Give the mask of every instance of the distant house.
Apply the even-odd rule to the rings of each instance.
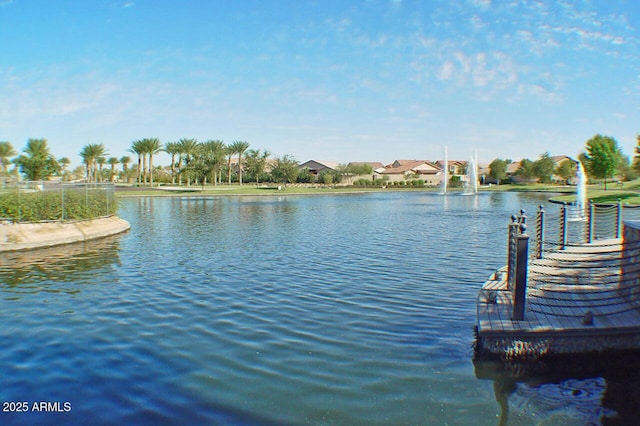
[[[467,174],[467,170],[466,170],[469,161],[447,160],[448,168],[447,170],[450,177],[456,175],[458,176],[462,176]],[[444,160],[438,160],[435,164],[442,169],[444,169]]]
[[[437,165],[426,160],[397,160],[386,166],[383,170],[378,173],[382,178],[392,182],[409,180],[414,179],[423,179],[427,185],[435,186],[439,185],[442,178],[442,169]]]
[[[509,176],[513,176],[515,173],[520,167],[521,161],[516,161],[508,164],[506,170],[506,175]]]
[[[336,170],[338,166],[338,162],[328,161],[324,161],[310,160],[306,162],[299,165],[299,169],[307,169],[312,175],[317,176],[324,171],[329,171]]]

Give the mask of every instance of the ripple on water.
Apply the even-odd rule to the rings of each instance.
[[[507,202],[489,195],[477,199],[390,193],[355,196],[319,197],[180,199],[132,199],[121,202],[121,215],[133,225],[130,233],[67,253],[47,252],[36,258],[13,259],[11,265],[0,262],[0,291],[3,299],[0,365],[12,367],[1,380],[0,396],[4,398],[61,398],[74,404],[70,423],[99,423],[346,424],[452,423],[464,419],[494,424],[496,407],[489,385],[477,383],[470,362],[476,291],[490,271],[503,264],[506,218],[499,216],[511,209],[515,195],[505,195]]]

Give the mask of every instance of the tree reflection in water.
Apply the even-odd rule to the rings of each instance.
[[[606,425],[637,424],[640,414],[640,352],[607,353],[547,358],[540,360],[502,360],[476,357],[474,361],[475,373],[478,379],[493,380],[495,397],[501,408],[500,425],[523,424],[601,424]]]
[[[115,266],[120,265],[119,252],[119,235],[105,238],[47,248],[2,253],[0,257],[0,290],[5,300],[19,299],[21,295],[42,292],[58,293],[56,292],[76,293],[81,291],[81,287],[77,285],[71,286],[59,286],[58,283],[71,283],[86,284],[91,282],[90,278],[107,272]]]

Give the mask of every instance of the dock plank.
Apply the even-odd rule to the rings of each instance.
[[[586,244],[568,247],[564,250],[545,254],[545,258],[532,261],[529,267],[529,279],[524,321],[512,321],[511,293],[506,290],[506,282],[502,278],[506,277],[506,269],[492,276],[483,286],[483,290],[494,290],[498,295],[496,304],[488,307],[478,306],[478,333],[503,334],[515,339],[519,336],[587,336],[591,333],[606,333],[611,329],[618,335],[628,330],[640,333],[640,303],[627,301],[618,287],[622,271],[620,266],[621,248],[621,239],[612,239],[594,244]],[[583,324],[584,315],[590,311],[593,315],[593,324]],[[594,335],[594,340],[599,338]]]

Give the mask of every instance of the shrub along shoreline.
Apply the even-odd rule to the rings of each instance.
[[[0,193],[0,220],[16,223],[34,223],[39,222],[84,220],[115,215],[118,207],[114,196],[102,190],[61,191],[32,191],[28,192],[14,191],[7,191]]]

